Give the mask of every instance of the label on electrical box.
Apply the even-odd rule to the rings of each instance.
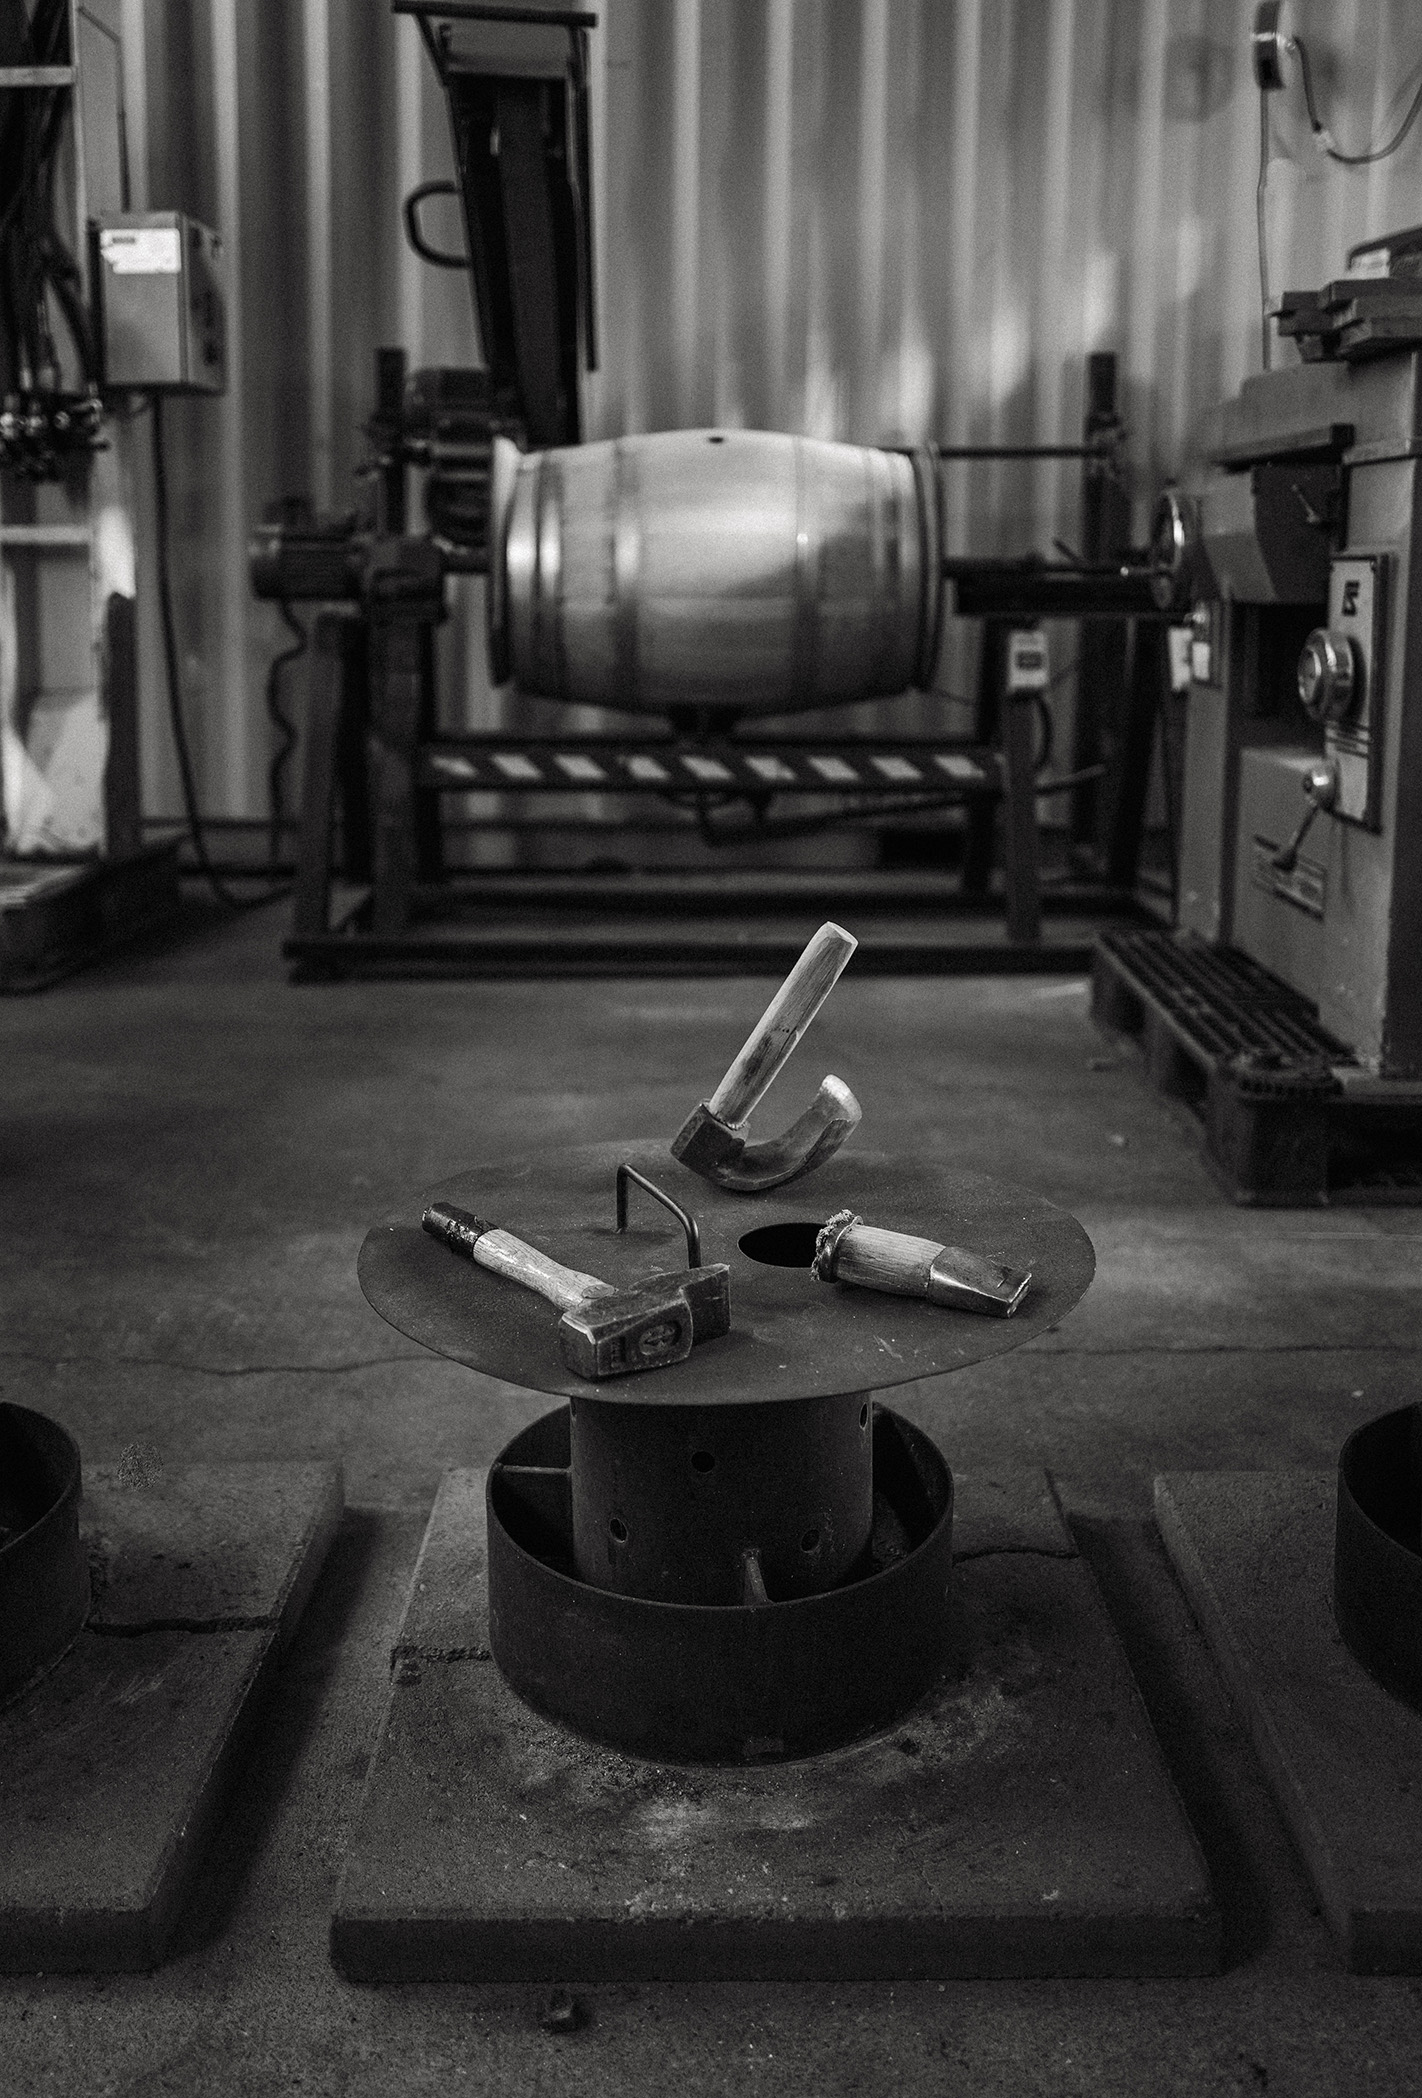
[[[1171,691],[1177,694],[1188,690],[1194,678],[1195,649],[1199,646],[1194,639],[1194,630],[1192,625],[1171,624],[1167,630]]]
[[[1332,815],[1376,830],[1379,789],[1381,712],[1385,671],[1382,624],[1386,556],[1335,556],[1330,565],[1328,628],[1339,636],[1347,636],[1354,649],[1358,667],[1358,693],[1351,712],[1343,721],[1325,723],[1325,752],[1338,766],[1338,791]]]
[[[1008,639],[1006,687],[1008,693],[1045,691],[1049,681],[1049,661],[1045,637],[1039,629],[1011,630]]]
[[[153,227],[101,228],[99,236],[100,251],[107,266],[116,274],[179,274],[182,266],[182,246],[180,229],[174,225]]]

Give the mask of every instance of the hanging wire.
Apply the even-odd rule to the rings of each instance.
[[[1256,194],[1256,219],[1261,309],[1261,347],[1262,369],[1267,372],[1271,368],[1270,303],[1265,201],[1270,152],[1269,94],[1267,90],[1260,88],[1260,147],[1259,170]]]
[[[1316,146],[1333,161],[1343,166],[1360,167],[1375,164],[1390,157],[1404,142],[1422,110],[1422,78],[1418,83],[1409,105],[1393,137],[1383,145],[1351,154],[1340,149],[1322,118],[1317,103],[1308,48],[1304,38],[1296,37],[1290,41],[1298,56],[1306,109]]]
[[[239,911],[260,907],[289,894],[289,885],[280,885],[254,896],[237,896],[228,888],[210,859],[198,806],[194,768],[183,716],[176,631],[171,584],[169,514],[161,396],[154,394],[152,402],[152,442],[156,524],[156,566],[169,715],[189,835],[197,863],[214,896],[228,908]]]
[[[72,288],[77,271],[54,230],[54,187],[60,143],[71,100],[67,88],[13,92],[0,99],[0,314],[6,349],[5,389],[30,392],[43,372],[52,390],[58,390],[60,377],[46,313],[46,279],[53,281],[87,381],[93,376],[88,331],[81,312],[76,326]],[[21,59],[24,64],[47,65],[61,61],[67,48],[68,10],[64,0],[39,0],[27,22],[21,9]]]

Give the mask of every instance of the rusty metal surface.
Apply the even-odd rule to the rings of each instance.
[[[188,1893],[211,1859],[211,1844],[335,1534],[343,1506],[339,1467],[323,1463],[205,1463],[144,1471],[126,1461],[89,1467],[77,1536],[86,1602],[92,1566],[96,1598],[88,1622],[54,1665],[0,1709],[0,1975],[136,1971],[152,1968],[169,1952]],[[0,1446],[0,1502],[11,1480]]]
[[[395,1644],[386,1717],[344,1855],[330,1942],[346,1976],[381,1981],[679,1980],[1204,1973],[1218,1964],[1220,1923],[1207,1873],[1155,1742],[1121,1645],[1042,1475],[1003,1468],[956,1481],[953,1665],[900,1722],[868,1739],[803,1760],[692,1766],[649,1762],[583,1739],[532,1709],[489,1661],[484,1474],[446,1472]],[[889,2026],[872,2040],[864,2089],[943,2090],[942,2057],[906,2078],[882,2073],[898,2042]],[[824,2055],[824,2089],[846,2089],[842,2030],[834,2029],[841,2062]],[[1009,2064],[997,2086],[1024,2088]],[[689,2088],[707,2083],[692,2063]]]
[[[708,1406],[880,1390],[959,1369],[1019,1345],[1067,1315],[1091,1281],[1095,1255],[1087,1234],[1070,1214],[1024,1189],[990,1177],[851,1145],[806,1182],[752,1197],[713,1187],[672,1160],[666,1138],[543,1151],[469,1169],[413,1196],[398,1216],[368,1233],[359,1260],[360,1283],[372,1307],[395,1328],[435,1352],[505,1381],[548,1394],[639,1404]],[[438,1199],[474,1209],[563,1262],[624,1287],[666,1266],[682,1249],[674,1229],[645,1214],[619,1235],[615,1217],[615,1172],[623,1158],[647,1173],[699,1218],[704,1261],[730,1264],[732,1331],[666,1370],[608,1388],[572,1375],[558,1355],[555,1308],[510,1282],[455,1260],[419,1227],[424,1207]],[[811,1235],[803,1269],[765,1265],[741,1252],[741,1237],[768,1224],[813,1226],[846,1206],[875,1223],[972,1249],[1034,1276],[1021,1309],[1012,1320],[989,1319],[859,1289],[825,1288],[810,1276]]]

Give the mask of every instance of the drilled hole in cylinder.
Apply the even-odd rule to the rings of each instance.
[[[813,1555],[819,1548],[821,1539],[819,1528],[811,1527],[805,1532],[800,1541],[800,1550],[807,1555]]]
[[[782,1223],[759,1227],[743,1235],[738,1242],[740,1250],[756,1263],[780,1267],[808,1269],[813,1259],[820,1226],[816,1221]]]
[[[699,1450],[692,1454],[691,1463],[693,1470],[701,1474],[708,1474],[714,1469],[716,1460],[711,1451]]]
[[[722,444],[726,441],[725,436],[719,433],[708,435],[707,443],[714,444]]]
[[[869,1409],[867,1403],[861,1406],[859,1417],[859,1423],[861,1430],[867,1426],[869,1417]]]
[[[614,1542],[621,1544],[627,1541],[629,1532],[626,1525],[621,1518],[615,1516],[610,1519],[609,1526],[609,1533]]]

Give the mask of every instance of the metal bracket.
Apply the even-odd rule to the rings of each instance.
[[[685,1234],[688,1268],[697,1269],[701,1264],[700,1236],[698,1222],[672,1198],[630,1165],[622,1163],[616,1169],[616,1228],[619,1233],[627,1228],[630,1183],[635,1183],[678,1219]]]

